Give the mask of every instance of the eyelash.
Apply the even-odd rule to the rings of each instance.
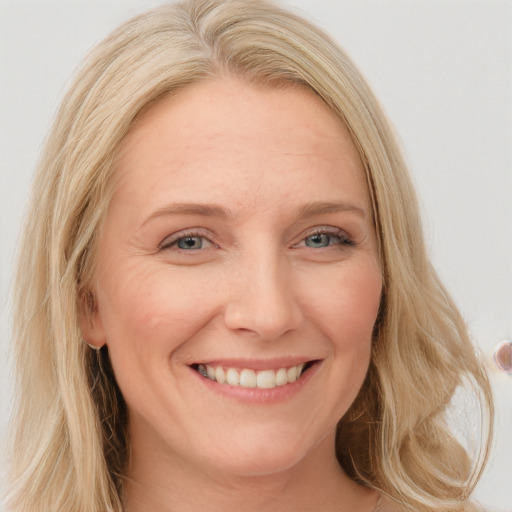
[[[324,227],[325,228],[315,229],[302,238],[300,242],[293,247],[296,247],[303,244],[306,245],[306,240],[311,237],[323,235],[329,235],[329,236],[337,239],[339,243],[333,244],[329,244],[324,247],[318,247],[321,248],[325,248],[330,247],[334,245],[349,246],[355,246],[355,244],[351,238],[343,231],[341,229]]]
[[[159,245],[158,249],[162,251],[172,249],[173,247],[180,251],[189,252],[199,251],[202,247],[195,249],[185,249],[177,247],[178,243],[183,240],[189,238],[197,238],[208,241],[213,247],[219,247],[207,237],[204,232],[192,230],[181,232],[166,238]],[[302,244],[307,247],[306,242],[307,239],[315,236],[326,235],[337,239],[339,243],[333,244],[329,243],[327,246],[318,248],[326,248],[334,245],[351,246],[355,246],[355,244],[344,231],[337,228],[326,228],[315,229],[304,236],[299,242],[291,247],[296,248],[302,245]]]
[[[158,248],[160,250],[168,250],[174,247],[178,250],[183,251],[194,251],[194,249],[182,249],[176,246],[180,241],[189,238],[199,238],[207,241],[214,246],[216,246],[203,232],[191,230],[189,231],[180,232],[165,239],[161,242]]]

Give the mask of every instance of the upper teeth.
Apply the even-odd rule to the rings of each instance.
[[[221,384],[225,384],[233,386],[239,386],[251,388],[255,387],[265,389],[269,389],[295,382],[301,375],[305,365],[303,363],[287,368],[281,368],[277,370],[267,370],[257,371],[250,369],[239,369],[231,367],[225,368],[221,366],[214,367],[209,365],[202,364],[198,365],[198,371],[204,376]]]

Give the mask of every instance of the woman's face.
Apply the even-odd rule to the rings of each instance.
[[[251,86],[232,78],[191,85],[175,97],[164,100],[146,112],[124,140],[114,170],[117,186],[99,239],[94,286],[97,307],[83,323],[84,339],[99,346],[107,343],[115,374],[128,406],[130,435],[135,462],[146,452],[155,460],[247,475],[259,475],[287,469],[326,453],[333,457],[336,424],[352,403],[362,384],[369,364],[372,331],[379,305],[382,284],[369,198],[360,159],[345,127],[313,93],[301,88],[280,89]]]

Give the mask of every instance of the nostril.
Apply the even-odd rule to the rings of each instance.
[[[289,331],[295,331],[303,322],[303,313],[293,294],[292,289],[283,277],[279,274],[277,266],[270,262],[266,262],[266,268],[264,272],[254,268],[248,270],[247,274],[251,276],[250,281],[244,281],[234,288],[227,300],[224,311],[224,317],[225,325],[231,330],[243,335],[250,335],[265,340],[274,340],[280,338]]]

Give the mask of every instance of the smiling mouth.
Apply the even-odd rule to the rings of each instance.
[[[257,371],[252,369],[242,368],[225,367],[218,365],[214,366],[205,364],[197,364],[191,367],[204,377],[220,384],[236,387],[271,389],[293,383],[302,377],[306,371],[319,361],[310,361],[293,366],[280,368],[276,370],[270,369]]]

